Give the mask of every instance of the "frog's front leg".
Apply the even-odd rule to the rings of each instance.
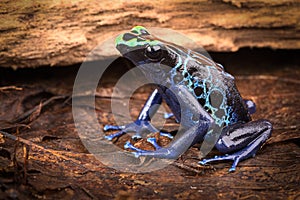
[[[215,146],[219,151],[227,154],[223,156],[218,156],[214,158],[209,159],[205,159],[199,162],[199,163],[204,165],[209,162],[216,161],[229,160],[233,160],[233,164],[229,171],[235,171],[237,164],[241,161],[251,157],[255,156],[256,153],[271,135],[272,125],[269,121],[265,120],[259,120],[241,124],[236,124],[228,127],[223,130],[219,140]],[[229,155],[226,153],[232,153],[230,152],[235,152]]]
[[[192,94],[188,91],[186,87],[182,86],[177,86],[174,88],[172,88],[172,92],[176,95],[179,101],[181,109],[181,126],[183,127],[177,134],[173,141],[166,147],[159,147],[155,144],[151,143],[156,147],[156,151],[148,151],[130,148],[138,152],[133,152],[136,157],[143,156],[147,156],[166,159],[175,159],[179,157],[183,153],[191,146],[196,143],[202,140],[204,136],[212,126],[214,124],[214,120],[211,117],[201,106]],[[153,142],[152,140],[147,142]]]
[[[147,134],[153,132],[158,132],[158,128],[157,130],[150,122],[152,116],[154,115],[162,101],[162,99],[161,95],[158,91],[156,88],[151,95],[150,95],[140,113],[136,121],[127,125],[123,126],[118,126],[108,125],[104,126],[104,131],[113,130],[120,130],[120,131],[114,134],[105,136],[106,139],[111,140],[124,134],[129,132],[133,132],[136,134],[132,137],[135,138],[140,138],[144,135],[142,134]]]

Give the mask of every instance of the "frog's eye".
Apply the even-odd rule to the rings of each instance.
[[[145,50],[145,54],[150,60],[157,61],[161,59],[162,57],[162,53],[163,53],[161,48],[162,47],[158,45],[150,46],[151,45],[147,46]]]

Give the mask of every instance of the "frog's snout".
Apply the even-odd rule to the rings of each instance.
[[[136,26],[132,28],[131,31],[133,33],[140,35],[150,35],[150,34],[145,27],[141,26]]]
[[[139,45],[139,40],[144,40],[143,37],[143,36],[150,35],[146,28],[142,26],[136,26],[132,28],[130,32],[124,33],[117,36],[115,40],[115,44],[117,48],[121,45],[124,45],[128,47],[134,47]],[[139,38],[141,39],[138,39]]]
[[[125,34],[121,34],[117,36],[115,40],[115,46],[118,47],[119,45],[124,43],[123,39],[123,35]]]

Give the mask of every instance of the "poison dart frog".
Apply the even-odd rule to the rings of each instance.
[[[199,142],[205,143],[208,148],[210,143],[224,155],[200,161],[199,164],[205,165],[210,162],[215,161],[232,160],[233,163],[229,171],[235,171],[238,163],[250,157],[254,157],[256,153],[271,135],[272,129],[272,124],[267,120],[263,119],[252,121],[250,114],[255,113],[255,104],[250,100],[243,99],[240,94],[235,84],[234,77],[225,71],[222,65],[216,63],[204,55],[174,44],[162,40],[152,35],[143,26],[136,26],[129,32],[124,33],[118,36],[115,41],[117,49],[123,57],[127,58],[143,72],[147,78],[155,83],[157,87],[148,98],[137,119],[133,122],[123,126],[108,125],[104,126],[104,131],[113,130],[120,130],[116,133],[105,136],[106,139],[111,140],[129,132],[135,132],[134,139],[141,138],[150,133],[158,132],[162,135],[172,138],[173,136],[168,133],[161,132],[151,124],[151,118],[157,110],[154,105],[160,105],[164,100],[172,112],[176,120],[180,123],[181,127],[175,138],[165,147],[159,146],[155,138],[146,139],[155,147],[154,151],[140,149],[136,147],[128,141],[125,145],[125,148],[134,150],[135,156],[147,156],[166,159],[176,159],[182,154],[191,146]]]

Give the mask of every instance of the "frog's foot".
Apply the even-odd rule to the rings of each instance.
[[[119,132],[109,135],[105,136],[105,139],[109,140],[113,140],[113,139],[121,136],[127,133],[131,132],[136,134],[132,136],[133,139],[137,139],[142,138],[143,134],[146,134],[154,132],[159,132],[159,130],[154,127],[149,121],[140,120],[136,120],[136,121],[125,126],[120,126],[108,125],[104,126],[104,131],[115,130],[120,130]]]
[[[241,161],[251,157],[254,157],[256,153],[271,135],[272,125],[269,121],[265,120],[256,120],[258,121],[253,121],[243,124],[238,124],[230,126],[227,130],[223,131],[220,138],[215,146],[219,151],[224,153],[235,152],[229,155],[227,154],[223,156],[217,156],[214,158],[208,159],[204,159],[198,163],[204,165],[210,162],[214,161],[233,160],[233,164],[229,170],[231,172],[235,171],[237,164]]]
[[[180,153],[180,151],[178,151],[178,149],[171,147],[162,147],[157,143],[156,138],[148,138],[147,141],[148,142],[152,144],[155,148],[155,150],[153,151],[140,149],[138,148],[133,145],[128,141],[124,146],[125,149],[130,149],[134,151],[133,153],[135,157],[145,156],[158,158],[167,159],[176,159],[179,157]]]
[[[130,141],[127,141],[124,146],[125,149],[130,149],[136,152],[133,152],[134,154],[138,152],[140,153],[142,152],[146,153],[147,152],[151,152],[149,151],[145,150],[135,147],[133,144],[132,145]],[[147,142],[151,143],[155,148],[157,150],[163,148],[157,143],[156,138],[147,138]]]
[[[105,125],[103,129],[104,131],[115,130],[120,130],[125,129],[125,126],[121,126],[109,125]],[[124,134],[126,133],[122,131],[118,131],[120,132],[114,133],[115,134],[105,136],[105,139],[110,140],[112,140],[114,138],[119,137]]]
[[[234,161],[230,169],[229,168],[229,172],[234,172],[236,169],[237,164],[238,164],[242,157],[241,155],[237,154],[233,154],[231,155],[217,156],[213,158],[207,159],[205,159],[199,162],[199,164],[204,165],[205,165],[210,162],[217,161],[232,160]]]

